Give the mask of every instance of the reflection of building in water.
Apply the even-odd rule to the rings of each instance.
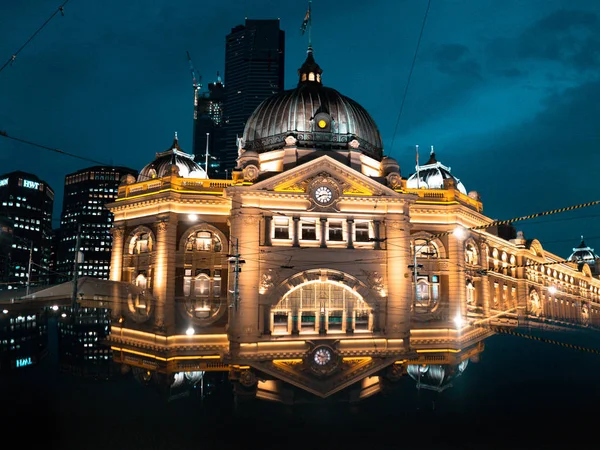
[[[432,148],[429,161],[408,177],[402,177],[398,161],[384,156],[381,136],[369,113],[353,100],[322,84],[322,71],[310,51],[299,72],[298,86],[265,100],[248,119],[232,180],[209,179],[193,158],[179,147],[178,141],[140,171],[139,177],[125,177],[115,202],[106,206],[115,214],[110,279],[139,289],[114,305],[111,343],[116,361],[157,373],[228,371],[242,393],[280,400],[287,398],[282,386],[292,386],[317,397],[329,397],[358,386],[358,399],[420,366],[420,384],[440,387],[458,373],[466,355],[487,335],[476,323],[502,323],[507,318],[532,317],[597,325],[600,318],[600,282],[587,264],[557,263],[562,259],[546,252],[536,239],[527,239],[510,226],[500,226],[482,213],[484,208],[477,192],[468,191],[453,171],[439,162]]]
[[[48,341],[48,321],[47,310],[36,305],[19,306],[15,308],[14,303],[9,309],[8,305],[0,308],[0,373],[35,365],[37,365],[46,352]]]
[[[103,343],[110,332],[110,317],[109,310],[105,308],[78,307],[62,307],[58,322],[58,341],[59,361],[61,370],[82,376],[99,377],[107,377],[111,375],[113,364],[111,350]]]

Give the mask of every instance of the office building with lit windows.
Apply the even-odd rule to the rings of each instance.
[[[17,171],[0,176],[0,215],[3,223],[0,235],[0,248],[8,247],[9,251],[0,255],[0,261],[4,267],[4,284],[0,285],[0,289],[14,289],[26,287],[29,273],[31,275],[30,286],[39,286],[49,283],[49,274],[50,250],[52,235],[52,213],[54,201],[54,191],[47,183],[33,174]]]
[[[208,92],[201,91],[201,84],[195,90],[194,105],[193,153],[195,161],[199,163],[207,172],[210,178],[218,178],[222,176],[221,171],[220,162],[216,155],[219,155],[219,150],[225,145],[223,122],[223,109],[224,87],[220,76],[217,74],[217,81],[208,84]]]
[[[225,121],[225,145],[216,156],[220,162],[222,171],[227,170],[230,179],[232,170],[236,168],[236,159],[238,155],[238,146],[235,139],[242,137],[246,122],[260,103],[274,94],[282,92],[284,87],[285,32],[281,30],[279,19],[252,20],[247,18],[244,24],[234,27],[226,37],[225,68],[224,78],[225,84],[225,96],[223,105]]]
[[[125,167],[99,166],[94,166],[66,175],[65,179],[63,203],[60,228],[58,232],[56,255],[56,271],[60,274],[57,281],[66,281],[73,276],[74,258],[78,232],[80,232],[80,247],[83,257],[79,265],[79,275],[108,279],[109,273],[111,244],[112,240],[110,232],[112,226],[113,214],[105,208],[105,204],[113,201],[116,197],[119,184],[122,177],[128,175],[137,175],[137,171]]]

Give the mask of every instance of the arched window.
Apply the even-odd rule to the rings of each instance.
[[[466,284],[466,299],[467,305],[473,305],[475,301],[475,288],[472,283],[469,279]]]
[[[438,304],[440,299],[439,280],[439,275],[432,275],[430,276],[422,276],[418,278],[415,296],[415,312],[428,312],[434,309]]]
[[[147,288],[147,278],[144,273],[139,273],[135,280],[135,285],[139,287],[141,289],[146,290]]]
[[[220,238],[215,234],[209,231],[198,231],[191,234],[188,239],[186,245],[186,251],[209,251],[220,252],[222,249],[222,244]]]
[[[309,334],[315,334],[319,332],[345,332],[349,330],[362,331],[372,330],[373,316],[371,308],[355,291],[340,283],[315,281],[309,281],[289,291],[278,304],[271,309],[271,329],[274,334],[287,334],[295,332]]]
[[[140,254],[147,253],[153,251],[153,242],[150,233],[146,232],[137,232],[131,239],[129,243],[129,254]]]
[[[436,244],[423,238],[419,238],[414,240],[413,248],[412,246],[411,250],[411,254],[414,255],[415,248],[417,258],[435,259],[439,257],[439,253]]]
[[[479,257],[477,249],[474,243],[472,242],[468,242],[465,247],[465,261],[467,264],[476,265],[479,263]]]

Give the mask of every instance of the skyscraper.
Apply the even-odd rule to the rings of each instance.
[[[280,28],[280,19],[264,20],[252,20],[246,19],[245,24],[236,26],[226,38],[225,73],[225,97],[224,101],[225,129],[225,144],[216,156],[220,162],[222,170],[226,170],[230,173],[236,164],[237,152],[236,137],[242,138],[246,121],[261,102],[275,94],[283,91],[284,85],[284,61],[285,33]]]
[[[224,144],[223,121],[223,109],[224,87],[220,76],[217,73],[217,81],[213,83],[209,83],[207,92],[201,92],[201,84],[196,85],[194,100],[194,119],[193,142],[193,152],[195,161],[203,166],[211,178],[217,178],[225,174],[220,172],[220,162],[216,156]]]
[[[0,284],[0,289],[10,289],[21,288],[27,285],[29,280],[31,285],[47,284],[52,230],[52,212],[54,201],[54,192],[47,183],[30,173],[18,171],[0,176],[0,213],[3,225],[0,234],[0,247],[8,247],[11,251],[0,254],[0,262],[4,265],[5,279],[4,284]]]
[[[108,279],[112,238],[110,232],[112,225],[112,213],[105,208],[105,204],[111,202],[116,198],[120,181],[123,176],[130,174],[136,176],[138,171],[124,167],[112,167],[94,166],[66,175],[65,179],[63,205],[57,248],[57,260],[56,269],[61,275],[57,281],[66,281],[72,277],[76,243],[79,226],[81,234],[80,246],[84,259],[80,262],[78,275]]]

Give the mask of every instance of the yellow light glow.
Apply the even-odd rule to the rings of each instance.
[[[416,352],[419,353],[458,353],[462,350],[450,349],[417,349]]]
[[[323,129],[324,128],[327,126],[327,122],[324,120],[322,119],[318,121],[318,124],[319,128]]]
[[[291,359],[275,359],[271,361],[275,364],[280,363],[302,363],[303,360],[299,358],[293,358]]]
[[[365,361],[365,362],[373,360],[372,359],[372,357],[368,356],[367,357],[363,357],[359,356],[360,357],[343,357],[342,360],[343,362],[352,361]]]

